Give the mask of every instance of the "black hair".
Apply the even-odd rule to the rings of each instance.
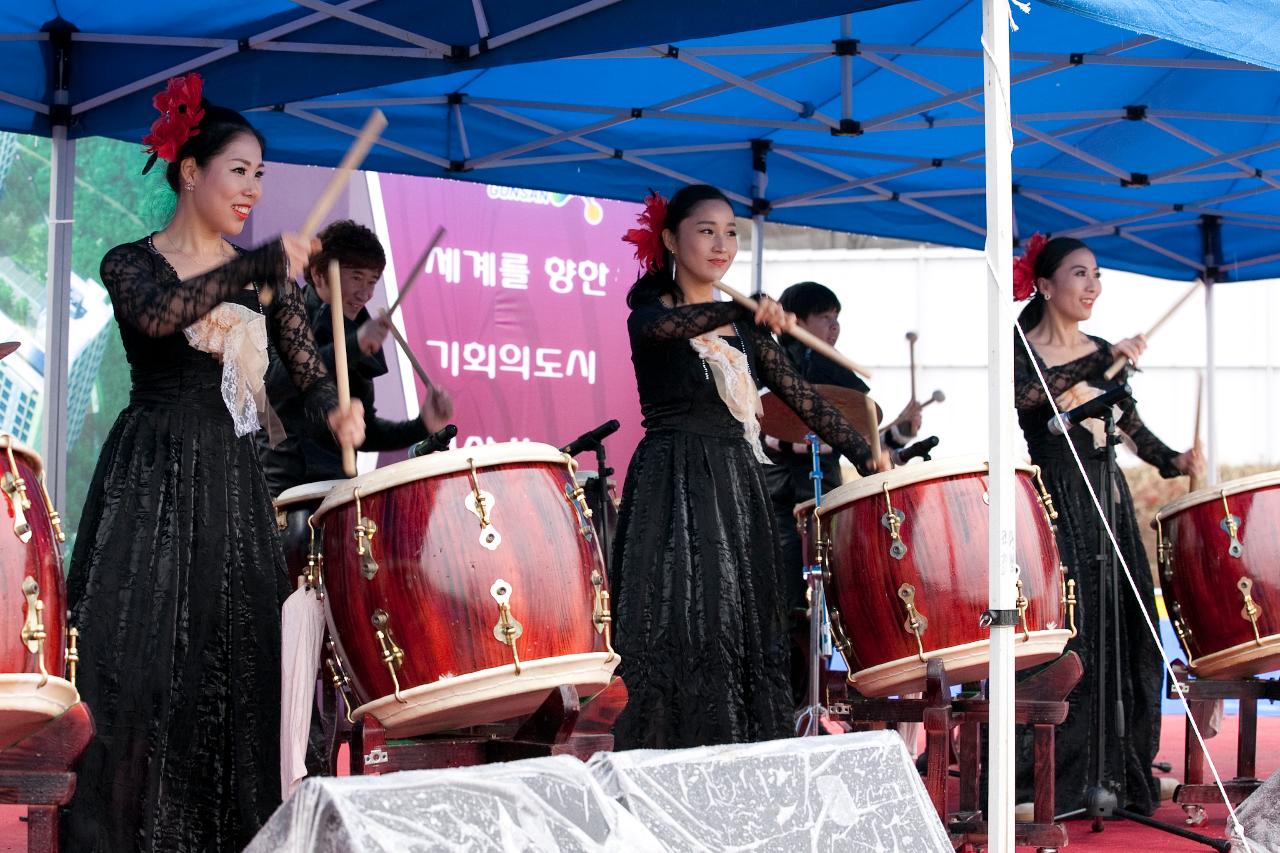
[[[317,235],[322,245],[321,251],[312,257],[303,273],[308,284],[312,284],[311,268],[315,267],[325,270],[331,260],[337,260],[341,266],[346,268],[375,270],[381,272],[386,266],[385,252],[375,233],[364,225],[348,219],[335,221],[327,226]]]
[[[1083,241],[1070,237],[1054,237],[1045,244],[1036,259],[1033,273],[1037,281],[1042,278],[1052,278],[1066,257],[1076,250],[1089,248]],[[1030,300],[1020,313],[1017,321],[1025,333],[1029,332],[1039,324],[1043,318],[1045,309],[1044,295],[1037,289]]]
[[[794,314],[800,320],[805,320],[810,316],[834,310],[838,312],[842,310],[841,304],[833,291],[818,282],[806,281],[789,286],[780,296],[779,303],[784,310]]]
[[[198,167],[205,168],[212,159],[225,150],[233,139],[242,134],[251,134],[265,152],[266,145],[265,138],[244,116],[233,110],[212,104],[202,98],[201,104],[204,114],[198,126],[198,132],[189,137],[179,149],[174,162],[168,164],[165,174],[166,180],[173,192],[178,193],[182,182],[180,172],[183,161],[189,157],[194,158]]]
[[[657,270],[644,270],[628,293],[627,304],[631,309],[657,300],[664,296],[670,296],[673,305],[682,302],[683,295],[675,281],[672,273],[673,256],[664,248],[662,252],[662,260]],[[704,201],[720,201],[732,206],[725,194],[713,186],[703,184],[685,185],[674,194],[668,203],[663,226],[664,230],[677,231],[680,223],[689,216],[695,206]]]

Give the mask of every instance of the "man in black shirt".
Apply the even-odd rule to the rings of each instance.
[[[382,348],[390,329],[389,319],[371,317],[366,307],[386,264],[385,252],[373,231],[348,219],[329,224],[319,235],[323,250],[313,257],[304,274],[309,286],[304,290],[304,302],[319,354],[331,373],[335,369],[329,286],[326,280],[330,259],[339,260],[348,371],[352,399],[363,401],[366,439],[360,450],[377,452],[407,448],[445,426],[452,415],[452,400],[446,391],[432,388],[418,418],[395,422],[378,417],[374,406],[374,379],[388,372]],[[267,394],[287,433],[275,448],[269,448],[263,433],[259,433],[259,449],[271,494],[275,497],[288,488],[305,483],[344,478],[340,450],[330,434],[318,432],[305,418],[302,399],[277,353],[272,348],[266,380]]]
[[[807,609],[807,589],[802,574],[805,562],[793,512],[798,504],[813,499],[812,460],[808,445],[794,445],[765,436],[765,452],[774,464],[764,468],[783,550],[779,581],[788,607],[798,620]],[[804,282],[787,287],[779,301],[783,309],[796,315],[798,324],[834,347],[840,333],[839,316],[841,305],[835,294],[824,285],[814,282]],[[870,389],[857,375],[791,337],[783,335],[780,343],[803,377],[812,384],[841,386],[867,394]],[[881,430],[881,444],[888,449],[903,448],[918,431],[921,424],[921,406],[912,400],[889,428]],[[820,456],[823,494],[842,484],[839,456],[828,448]],[[800,703],[808,678],[808,663],[803,654],[793,654],[792,673],[793,692]],[[807,619],[795,629],[807,645]]]

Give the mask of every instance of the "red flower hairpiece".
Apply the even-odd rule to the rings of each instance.
[[[636,218],[642,227],[628,230],[622,239],[635,245],[635,257],[646,271],[655,272],[663,267],[665,247],[661,235],[664,228],[667,209],[667,200],[657,193],[652,191],[645,199],[645,208]]]
[[[199,74],[193,72],[184,76],[170,78],[165,89],[153,97],[153,105],[161,114],[152,124],[151,131],[142,141],[151,157],[143,171],[143,175],[148,172],[158,157],[170,163],[177,161],[179,150],[189,138],[199,133],[198,125],[205,115],[201,106],[203,82]]]
[[[1035,233],[1027,242],[1023,255],[1014,261],[1013,270],[1013,294],[1015,301],[1023,301],[1031,297],[1035,291],[1035,266],[1038,256],[1048,241],[1042,233]]]

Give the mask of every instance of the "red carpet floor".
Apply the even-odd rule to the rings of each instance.
[[[1069,849],[1073,851],[1156,851],[1160,853],[1188,853],[1210,850],[1205,846],[1134,823],[1123,821],[1108,821],[1102,833],[1092,833],[1090,821],[1074,821],[1067,824],[1070,840]],[[1257,768],[1260,778],[1266,778],[1280,768],[1280,716],[1259,717],[1259,738],[1257,748]],[[26,853],[26,825],[20,820],[26,810],[16,806],[0,806],[0,853]],[[1238,717],[1227,716],[1219,735],[1209,742],[1210,751],[1224,779],[1230,779],[1235,773],[1235,750]],[[1170,762],[1174,768],[1173,775],[1181,780],[1182,775],[1184,723],[1180,717],[1164,716],[1159,760]],[[1209,807],[1207,822],[1194,830],[1213,837],[1225,838],[1225,806]],[[1155,815],[1157,819],[1181,825],[1185,817],[1181,807],[1166,803]]]

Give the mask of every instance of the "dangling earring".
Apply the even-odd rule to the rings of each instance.
[[[673,256],[670,266],[672,281],[675,282],[676,280],[676,262]]]
[[[1050,300],[1050,294],[1047,292],[1043,292],[1043,297],[1046,302]]]
[[[194,191],[195,186],[192,182],[188,181],[184,185],[185,190],[190,191]]]

